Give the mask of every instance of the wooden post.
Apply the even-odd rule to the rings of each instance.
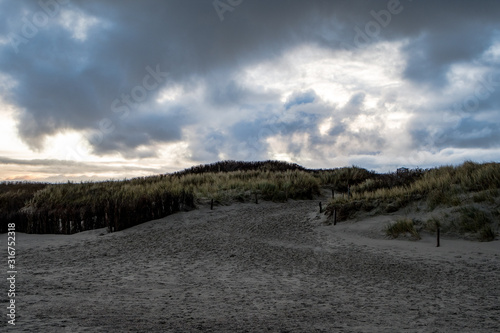
[[[350,199],[351,193],[350,189],[350,185],[348,185],[348,194],[347,195],[348,199]]]
[[[322,210],[322,204],[320,201],[319,203],[320,215],[323,211]]]
[[[437,230],[437,247],[440,247],[440,228],[438,225]]]
[[[334,225],[338,224],[337,223],[337,216],[336,209],[334,209],[334,215],[333,213],[334,217]]]
[[[258,196],[256,192],[255,195],[255,203],[258,204]]]
[[[213,210],[214,199],[212,197],[211,202],[211,208],[209,209]]]
[[[334,197],[334,188],[332,188],[331,192],[332,190],[332,200]]]

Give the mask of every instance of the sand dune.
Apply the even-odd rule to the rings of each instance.
[[[433,237],[428,236],[419,241],[385,239],[382,231],[384,224],[395,216],[378,217],[356,222],[344,222],[335,226],[325,225],[326,217],[317,213],[317,201],[290,201],[286,203],[235,204],[217,207],[212,211],[206,206],[153,221],[116,233],[108,234],[102,229],[68,236],[18,234],[18,316],[16,331],[58,332],[325,332],[492,332],[500,329],[500,245],[498,241],[486,243],[442,239],[442,247],[436,249]]]

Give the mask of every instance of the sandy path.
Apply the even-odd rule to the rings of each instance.
[[[317,201],[291,201],[287,203],[236,204],[211,210],[206,207],[157,220],[117,233],[101,235],[103,229],[69,236],[18,234],[18,321],[15,331],[38,332],[267,332],[489,332],[498,331],[500,326],[500,243],[473,243],[443,240],[443,248],[436,249],[431,238],[417,242],[382,239],[380,232],[383,221],[375,219],[364,222],[323,226],[324,217],[317,214]]]

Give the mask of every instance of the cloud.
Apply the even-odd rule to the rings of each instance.
[[[153,167],[136,167],[118,166],[111,162],[109,163],[85,163],[72,161],[52,159],[33,159],[29,160],[23,159],[16,159],[0,156],[0,165],[7,166],[28,167],[32,171],[36,171],[37,173],[50,174],[62,174],[75,173],[82,174],[86,173],[121,172],[128,170],[140,171],[152,173],[162,173],[161,169]]]
[[[312,103],[317,97],[316,93],[312,90],[307,90],[309,91],[301,92],[296,92],[290,96],[288,100],[285,104],[285,109],[287,110],[291,108],[292,106],[297,105]]]
[[[456,27],[459,30],[452,33],[449,31],[439,31],[425,32],[405,48],[405,51],[408,56],[408,65],[404,72],[405,77],[421,84],[430,84],[439,88],[448,84],[447,80],[447,73],[453,64],[477,60],[490,46],[494,38],[494,33],[488,29],[488,27],[478,23],[473,24],[466,22]]]
[[[1,97],[15,107],[18,135],[32,150],[43,151],[48,138],[67,131],[76,131],[88,138],[93,154],[102,156],[119,153],[125,159],[157,157],[161,144],[184,142],[193,161],[212,161],[223,158],[242,159],[263,159],[286,154],[298,158],[327,161],[341,155],[383,155],[405,144],[412,149],[478,148],[495,147],[499,135],[494,126],[500,104],[500,95],[497,75],[486,98],[474,97],[478,85],[467,86],[471,80],[459,68],[467,66],[484,74],[498,73],[500,63],[495,48],[500,44],[498,16],[500,3],[495,1],[376,1],[247,1],[225,13],[222,22],[211,1],[74,1],[48,2],[0,1],[0,57]],[[300,58],[291,57],[297,50],[314,50]],[[175,91],[171,98],[163,98],[165,93]],[[446,114],[454,115],[454,121],[444,119]],[[399,135],[398,143],[390,141],[393,135]],[[334,75],[327,74],[332,66],[336,68]],[[267,72],[260,69],[269,65]]]
[[[95,154],[100,155],[112,153],[119,153],[126,157],[134,158],[139,157],[153,157],[157,155],[154,149],[154,144],[164,142],[175,142],[181,140],[181,128],[188,122],[186,114],[189,112],[181,108],[174,112],[164,113],[146,113],[148,114],[135,113],[131,114],[123,119],[115,119],[114,123],[110,118],[105,126],[95,131],[88,136],[92,145]],[[140,150],[141,147],[146,147],[146,150]],[[148,150],[147,146],[151,146]]]

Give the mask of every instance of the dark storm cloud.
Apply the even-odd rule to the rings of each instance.
[[[116,123],[109,122],[109,126],[104,127],[108,130],[97,131],[89,137],[91,143],[94,149],[94,153],[98,155],[105,153],[114,151],[120,153],[126,157],[155,157],[156,155],[154,144],[160,142],[168,142],[180,140],[181,136],[181,126],[186,124],[186,117],[182,114],[182,110],[187,113],[189,111],[180,109],[177,114],[132,114],[127,118],[114,122]],[[153,146],[149,149],[138,152],[138,148],[143,148],[148,146],[150,144]]]
[[[162,118],[158,114],[164,111],[168,114],[170,107],[160,108],[154,101],[162,89],[172,84],[180,85],[189,90],[206,78],[217,78],[217,82],[208,86],[206,109],[248,103],[260,96],[265,100],[273,96],[249,90],[238,83],[238,71],[245,66],[281,56],[294,46],[306,43],[333,49],[359,50],[372,43],[382,40],[410,40],[404,50],[407,60],[405,77],[420,84],[443,88],[446,83],[446,72],[453,64],[476,60],[491,44],[500,12],[500,1],[320,1],[246,1],[225,14],[222,22],[213,5],[213,1],[105,1],[99,0],[71,1],[41,0],[45,7],[36,1],[0,1],[0,34],[11,41],[0,47],[0,71],[16,84],[9,90],[2,92],[5,98],[18,108],[19,134],[33,149],[41,149],[46,136],[69,129],[96,132],[102,119],[112,119],[115,130],[92,143],[97,154],[119,151],[126,157],[155,155],[153,151],[139,153],[138,147],[182,140],[181,129],[188,123],[197,122],[196,110],[183,117]],[[62,13],[68,10],[97,19],[97,23],[88,28],[86,40],[76,39],[73,32],[61,26]],[[239,125],[227,133],[199,135],[200,140],[212,137],[211,143],[222,145],[219,141],[251,136],[260,130],[256,126],[266,126],[264,119]],[[148,109],[137,121],[117,119],[117,106],[122,107],[135,91],[135,106],[129,108],[132,115]],[[305,94],[288,103],[286,109],[315,101],[315,96]],[[157,76],[155,89],[145,89],[145,81],[151,88],[156,77],[144,80],[151,70],[169,74]],[[290,120],[282,124],[289,132],[302,127]],[[24,33],[36,20],[40,23],[29,37]],[[15,34],[25,39],[13,47],[12,39]],[[356,100],[352,100],[350,114],[357,112]],[[336,134],[344,130],[340,124],[331,129]],[[189,147],[203,147],[207,144],[192,142]],[[46,13],[47,19],[42,25],[40,13]]]
[[[418,109],[408,125],[408,130],[414,142],[414,147],[420,147],[431,150],[450,148],[474,148],[485,149],[499,146],[500,132],[499,114],[500,100],[500,73],[494,70],[479,76],[473,82],[468,82],[471,87],[469,93],[455,95],[451,101],[426,105],[426,109]]]
[[[276,115],[268,118],[259,118],[258,120],[250,122],[244,121],[238,122],[230,128],[230,134],[232,138],[236,138],[237,140],[248,141],[255,140],[262,141],[270,137],[278,135],[286,135],[294,133],[308,131],[314,128],[317,123],[317,116],[302,112],[298,112],[293,118],[286,121]]]
[[[263,104],[276,101],[279,96],[277,93],[268,91],[257,91],[244,86],[235,80],[219,75],[209,75],[205,77],[205,81],[209,81],[206,94],[206,102],[216,107],[242,108],[251,108],[256,105]]]
[[[190,146],[189,148],[192,153],[192,158],[194,161],[205,162],[214,162],[220,160],[219,156],[220,152],[224,151],[228,148],[226,146],[228,141],[226,136],[219,130],[211,128],[205,128],[201,133],[197,133],[196,138],[190,141]],[[242,160],[244,158],[237,158]]]
[[[404,48],[407,58],[407,67],[404,73],[406,77],[421,84],[428,84],[440,87],[446,83],[445,73],[453,64],[475,60],[490,46],[493,40],[498,33],[498,16],[500,12],[500,3],[496,1],[475,2],[469,1],[414,1],[408,0],[373,2],[367,5],[373,7],[365,11],[360,8],[358,20],[355,25],[356,33],[347,38],[343,47],[349,49],[361,48],[373,42],[381,40],[393,40],[409,38],[409,44]],[[367,20],[364,24],[358,25],[359,20]]]
[[[468,23],[466,27],[460,26],[457,27],[457,31],[450,33],[450,31],[440,31],[426,32],[405,48],[405,51],[408,55],[408,65],[404,73],[406,77],[423,84],[432,84],[438,87],[442,87],[447,83],[446,74],[452,65],[461,62],[465,62],[472,61],[483,53],[491,45],[494,32],[478,22],[474,25]]]
[[[445,148],[485,148],[500,147],[500,130],[498,121],[494,123],[487,121],[480,121],[476,120],[471,117],[461,119],[459,123],[456,126],[442,129],[442,131],[431,136],[435,146],[442,149]],[[422,134],[429,136],[431,134],[424,131]]]
[[[456,114],[462,115],[467,114],[469,115],[474,113],[500,108],[500,72],[498,68],[490,70],[484,75],[476,76],[475,81],[469,94],[458,96],[451,109]],[[498,64],[500,67],[500,58]]]

